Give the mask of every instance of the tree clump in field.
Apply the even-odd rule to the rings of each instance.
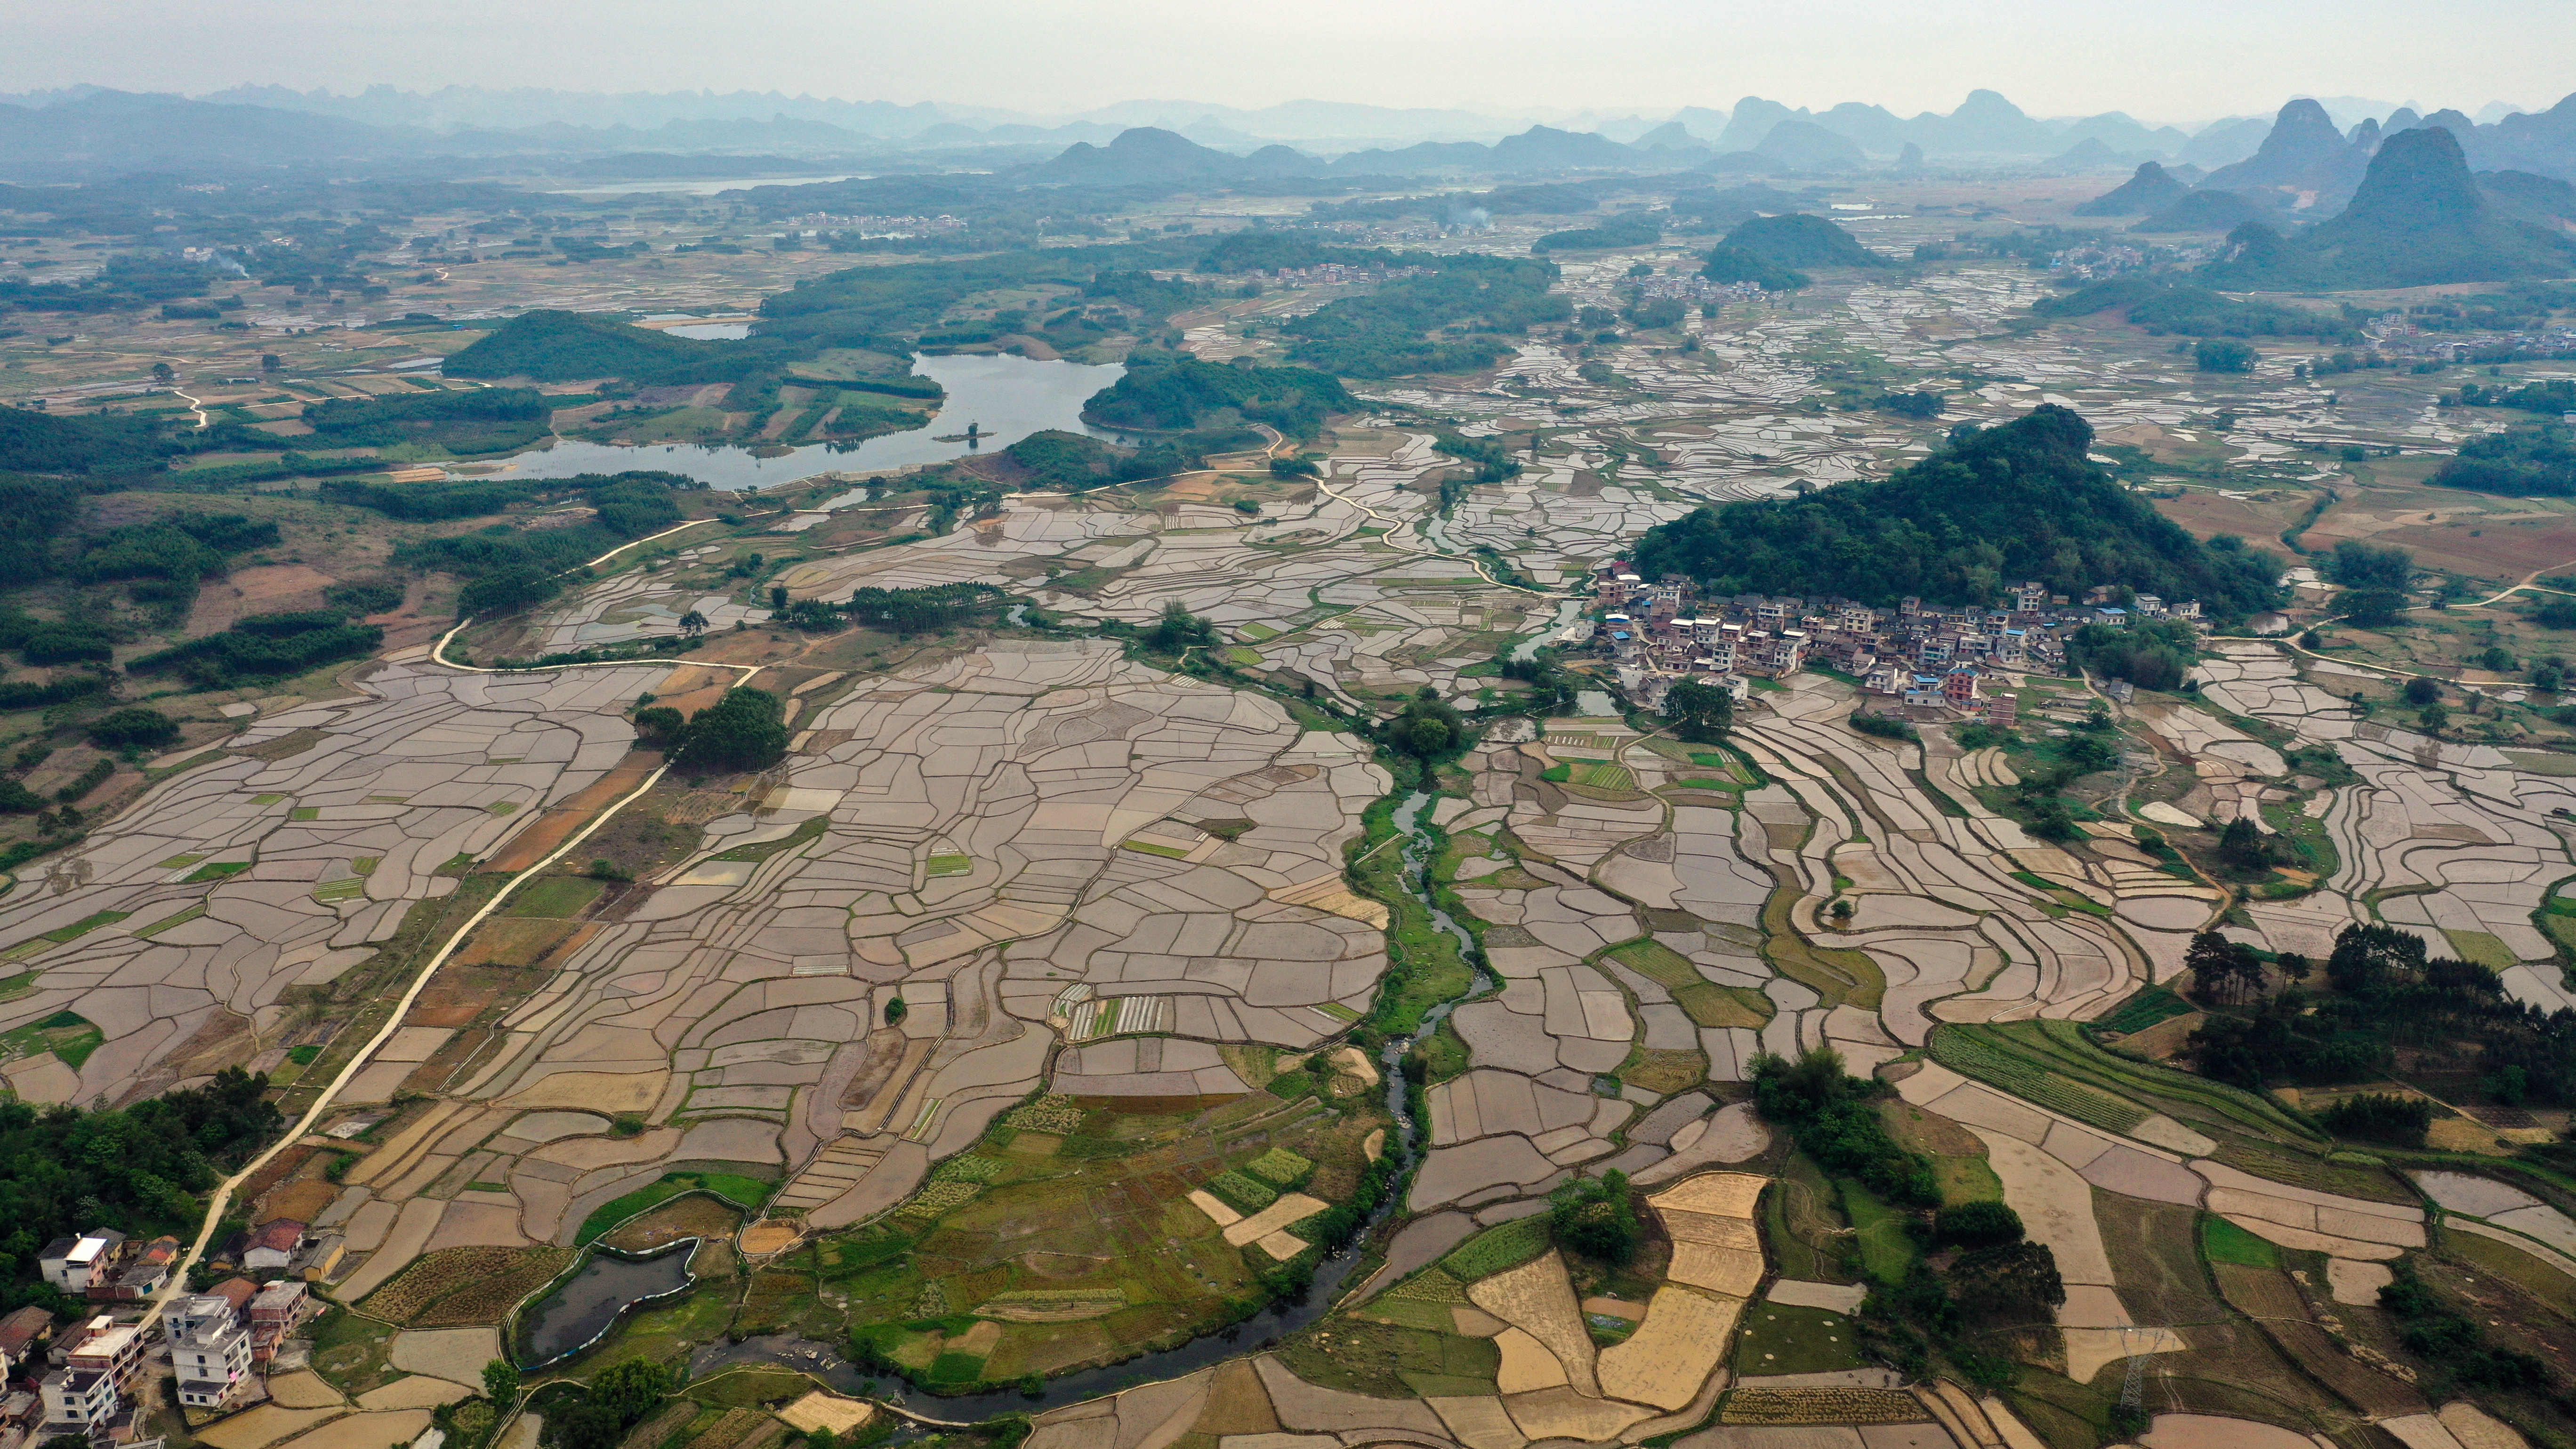
[[[2383,628],[2398,622],[2408,603],[2407,591],[2414,572],[2413,556],[2404,549],[2365,544],[2356,540],[2343,540],[2321,562],[2321,573],[2343,590],[2333,605],[2352,624],[2367,628]]]
[[[679,732],[670,754],[673,765],[696,772],[765,770],[785,757],[791,735],[784,722],[784,704],[773,692],[747,687],[729,688],[717,703],[695,713]]]
[[[2214,1009],[2189,1039],[2187,1050],[2201,1074],[2254,1091],[2279,1083],[2322,1085],[2383,1079],[2401,1047],[2473,1052],[2485,1077],[2535,1106],[2576,1103],[2576,1013],[2543,1014],[2511,998],[2494,969],[2476,962],[2430,956],[2422,939],[2401,927],[2358,922],[2343,928],[2323,968],[2333,994],[2313,999],[2299,981],[2310,969],[2305,959],[2275,958],[2282,986],[2265,995],[2260,960],[2247,948],[2226,943],[2249,959],[2219,970],[2231,984],[2209,995]],[[2214,960],[2218,949],[2195,942],[2193,953]]]
[[[1938,1182],[1927,1159],[1902,1147],[1886,1130],[1870,1103],[1893,1092],[1884,1082],[1847,1076],[1842,1056],[1828,1047],[1805,1051],[1794,1061],[1767,1053],[1753,1064],[1754,1101],[1763,1118],[1788,1128],[1800,1148],[1830,1175],[1853,1177],[1888,1202],[1911,1208],[1930,1208],[1939,1202]]]
[[[1707,743],[1723,739],[1733,724],[1734,697],[1731,691],[1721,686],[1685,679],[1672,683],[1666,695],[1663,712],[1675,723],[1677,735],[1685,741]]]
[[[1111,386],[1094,395],[1084,406],[1086,416],[1110,427],[1184,431],[1240,420],[1268,423],[1293,436],[1313,435],[1329,412],[1350,410],[1357,404],[1331,373],[1297,367],[1232,366],[1205,362],[1187,354],[1140,351],[1130,356],[1128,370]]]
[[[1597,1178],[1578,1178],[1561,1185],[1550,1194],[1549,1224],[1555,1242],[1564,1248],[1614,1266],[1627,1263],[1635,1255],[1640,1232],[1626,1174],[1614,1169]]]
[[[1379,738],[1390,747],[1427,764],[1450,758],[1464,747],[1470,736],[1465,722],[1454,707],[1438,699],[1427,685],[1418,697],[1408,702],[1400,713],[1380,727]]]
[[[146,706],[130,706],[109,713],[90,723],[87,732],[92,743],[104,750],[165,749],[180,738],[180,726],[160,711]]]
[[[2126,679],[2140,688],[2167,691],[2178,689],[2197,655],[2197,635],[2188,621],[2148,619],[2125,628],[2086,623],[2069,636],[2065,646],[2068,659],[2082,669],[2112,679]]]
[[[628,1431],[658,1409],[672,1388],[672,1373],[649,1361],[634,1357],[603,1369],[571,1403],[549,1402],[544,1417],[542,1442],[550,1449],[615,1449]]]
[[[2414,1148],[2422,1148],[2435,1111],[2427,1099],[2380,1093],[2366,1093],[2336,1100],[2318,1113],[2318,1121],[2336,1136]]]
[[[2566,425],[2550,423],[2477,438],[2462,444],[2456,456],[2445,461],[2429,481],[2436,485],[2515,496],[2558,497],[2576,495],[2576,437]]]

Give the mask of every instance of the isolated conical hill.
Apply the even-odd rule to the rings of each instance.
[[[1847,231],[1823,217],[1802,213],[1757,218],[1737,226],[1725,237],[1725,243],[1787,268],[1891,266],[1890,260],[1864,247]]]
[[[2285,104],[2254,156],[2212,172],[2202,184],[2208,188],[2251,193],[2270,191],[2282,193],[2281,203],[2313,193],[2316,206],[2328,211],[2350,193],[2363,172],[2368,154],[2347,140],[2317,101],[2302,99]]]
[[[2088,216],[2151,215],[2164,210],[2182,197],[2188,189],[2156,162],[2150,161],[2140,164],[2130,179],[2112,190],[2072,209],[2074,215]]]

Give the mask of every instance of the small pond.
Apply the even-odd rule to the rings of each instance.
[[[528,1311],[522,1330],[529,1367],[542,1366],[581,1352],[605,1336],[624,1313],[638,1305],[685,1291],[695,1281],[688,1267],[700,1240],[690,1237],[646,1256],[632,1256],[595,1246],[581,1269]]]
[[[743,447],[684,444],[617,446],[567,440],[505,460],[505,477],[556,478],[634,470],[677,472],[726,491],[771,487],[832,471],[864,472],[934,463],[1003,447],[1039,430],[1056,429],[1110,439],[1118,435],[1083,424],[1078,414],[1091,397],[1123,377],[1124,367],[991,354],[916,357],[914,372],[939,382],[948,396],[928,426],[850,444],[812,444],[764,458]],[[980,430],[973,446],[961,436],[971,423]]]

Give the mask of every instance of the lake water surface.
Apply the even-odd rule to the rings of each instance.
[[[1055,429],[1109,439],[1117,435],[1085,425],[1078,415],[1088,399],[1123,376],[1124,367],[995,355],[916,356],[914,372],[938,381],[948,393],[940,411],[926,427],[869,439],[852,447],[816,443],[763,459],[745,447],[684,444],[617,446],[567,440],[508,460],[503,476],[546,479],[644,469],[680,473],[726,491],[770,487],[831,471],[863,472],[935,463],[1003,447],[1040,430]],[[941,438],[965,432],[970,423],[981,427],[977,446]]]
[[[602,1248],[593,1248],[591,1257],[581,1270],[529,1310],[525,1333],[531,1366],[552,1363],[589,1347],[607,1333],[621,1315],[635,1306],[684,1291],[694,1280],[688,1266],[700,1241],[690,1237],[645,1257],[632,1257]]]

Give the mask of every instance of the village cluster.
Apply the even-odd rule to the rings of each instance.
[[[1750,594],[1703,599],[1693,581],[1675,574],[1649,585],[1623,560],[1603,564],[1592,579],[1596,617],[1592,642],[1612,662],[1624,693],[1653,709],[1676,680],[1694,675],[1743,699],[1754,677],[1781,681],[1817,664],[1857,679],[1867,694],[1894,697],[1907,707],[1944,707],[2010,727],[2014,705],[2010,696],[1988,697],[1990,678],[2034,670],[2062,674],[2067,636],[2088,624],[2126,629],[2134,619],[2200,621],[2201,605],[2096,586],[2079,601],[2036,581],[2013,584],[2009,607],[1936,607],[1909,596],[1891,611],[1837,599],[1818,600]]]
[[[284,1355],[297,1368],[304,1358],[294,1332],[323,1307],[309,1286],[329,1276],[344,1252],[337,1235],[311,1233],[302,1222],[279,1218],[230,1236],[212,1256],[207,1270],[217,1279],[204,1292],[173,1296],[156,1322],[149,1314],[183,1255],[174,1235],[142,1240],[105,1227],[51,1242],[38,1257],[39,1275],[55,1291],[92,1309],[58,1331],[56,1315],[41,1305],[22,1306],[0,1321],[0,1449],[23,1449],[64,1435],[146,1449],[162,1441],[137,1437],[154,1393],[150,1383],[166,1373],[184,1410],[205,1416],[230,1412],[265,1400],[264,1376]]]

